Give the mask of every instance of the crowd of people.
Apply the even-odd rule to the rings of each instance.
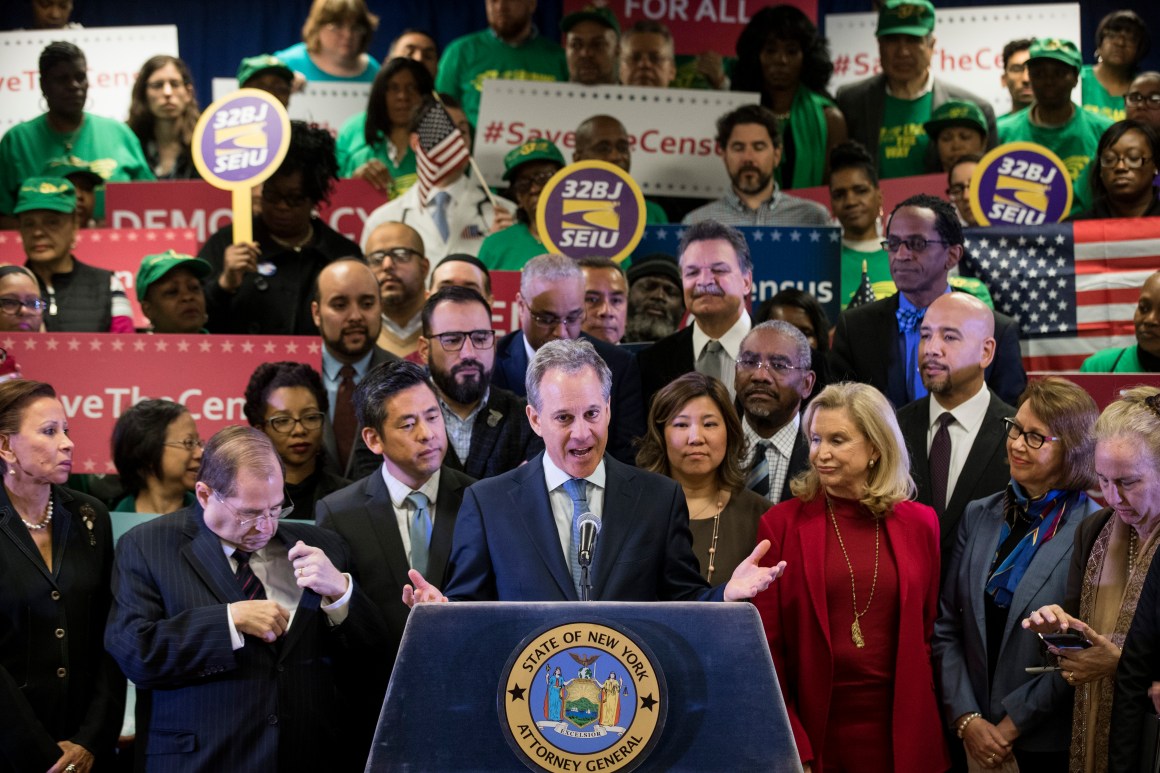
[[[243,390],[245,424],[203,438],[189,409],[168,399],[146,399],[121,413],[109,442],[117,476],[74,475],[66,410],[50,384],[19,376],[0,382],[0,689],[12,719],[0,736],[0,770],[355,770],[364,763],[411,606],[446,601],[748,601],[759,611],[801,764],[808,771],[1131,771],[1146,754],[1143,726],[1160,707],[1160,566],[1152,567],[1160,535],[1160,387],[1131,387],[1104,409],[1066,376],[1027,379],[1015,319],[994,309],[989,287],[957,272],[976,215],[969,203],[970,177],[986,150],[1004,142],[1035,141],[1064,158],[1076,189],[1074,219],[1159,216],[1160,74],[1137,71],[1151,40],[1138,14],[1119,10],[1100,22],[1090,67],[1072,40],[1019,38],[1002,49],[1011,114],[930,72],[937,12],[927,0],[885,0],[875,28],[883,72],[830,93],[830,46],[804,12],[782,4],[756,11],[737,40],[734,63],[706,54],[679,77],[669,29],[654,21],[623,28],[609,8],[586,8],[563,18],[560,44],[532,23],[532,0],[487,1],[488,28],[439,48],[431,33],[405,30],[382,63],[368,53],[379,21],[362,0],[314,0],[299,45],[242,60],[237,80],[289,102],[305,82],[342,80],[370,84],[368,107],[336,132],[295,120],[284,161],[255,194],[251,241],[236,241],[231,224],[210,235],[196,256],[165,250],[143,257],[133,289],[153,334],[316,335],[322,363],[265,362]],[[86,112],[86,56],[73,43],[51,42],[38,62],[46,112],[0,137],[0,219],[19,230],[26,265],[0,265],[0,331],[133,333],[132,311],[120,280],[73,255],[78,229],[104,225],[104,183],[196,178],[190,145],[199,110],[189,69],[178,57],[152,56],[140,69],[125,123]],[[570,161],[605,160],[631,174],[633,141],[621,118],[594,114],[578,126],[570,159],[549,139],[530,140],[504,157],[503,190],[491,191],[468,164],[484,77],[664,88],[676,84],[759,93],[760,100],[718,116],[716,142],[730,185],[719,201],[647,200],[648,223],[682,222],[677,254],[639,254],[624,262],[549,254],[535,218],[544,185]],[[835,320],[811,293],[787,288],[751,309],[755,262],[741,225],[827,226],[842,226],[841,307]],[[1085,372],[1160,373],[1160,270],[1143,281],[1134,313],[1135,344],[1096,352]],[[339,178],[362,178],[389,200],[369,215],[356,243],[317,216]],[[946,199],[917,193],[885,211],[881,179],[946,173]],[[519,271],[515,332],[494,329],[492,271]],[[431,177],[429,136],[461,134],[463,160]],[[589,513],[603,524],[590,575],[580,571],[579,523]],[[112,512],[154,516],[113,543]],[[135,738],[121,737],[127,678],[136,691]],[[788,191],[828,185],[830,209]]]

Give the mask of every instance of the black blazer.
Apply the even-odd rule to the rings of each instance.
[[[335,435],[332,421],[328,420],[324,426],[323,444],[328,456],[337,463],[337,470],[340,476],[352,481],[360,479],[381,464],[381,458],[370,451],[362,438],[361,428],[356,429],[356,435],[353,441],[349,458],[344,460],[339,460]],[[378,346],[374,346],[367,372],[384,363],[398,360],[401,358]]]
[[[502,475],[476,483],[466,490],[456,527],[447,584],[442,589],[449,598],[470,601],[577,601],[577,594],[561,545],[544,478],[543,453],[527,464]],[[711,589],[701,575],[693,550],[684,493],[673,480],[620,463],[606,454],[606,481],[601,529],[595,549],[592,568],[592,599],[601,601],[722,600],[724,584]]]
[[[1017,410],[992,394],[981,425],[961,470],[940,522],[940,536],[943,572],[950,565],[951,551],[955,543],[958,523],[968,503],[1003,491],[1010,479],[1010,470],[1006,452],[1006,436],[1002,419],[1014,416]],[[927,440],[929,425],[929,404],[932,397],[928,396],[903,407],[896,414],[911,459],[911,474],[917,486],[917,502],[933,507]]]
[[[98,766],[112,755],[124,716],[125,679],[104,649],[103,638],[111,597],[109,582],[113,561],[111,522],[106,507],[93,497],[61,487],[53,487],[54,509],[52,525],[53,568],[47,568],[27,529],[11,505],[5,489],[0,485],[0,713],[0,771],[47,771],[62,755],[56,742],[69,739],[96,754]],[[57,669],[65,669],[65,677],[58,676]],[[82,515],[93,525],[90,530]]]
[[[849,139],[860,141],[877,164],[878,156],[879,132],[884,120],[886,93],[886,76],[880,73],[839,88],[836,97],[838,107],[846,118]],[[988,129],[987,149],[996,147],[998,136],[994,111],[989,102],[968,91],[936,77],[932,89],[932,111],[947,101],[955,100],[972,102],[979,106],[985,115]],[[925,160],[928,173],[938,173],[942,171],[937,149],[937,143],[930,142]]]
[[[607,452],[627,464],[633,464],[635,459],[634,440],[645,434],[645,408],[641,393],[641,375],[635,357],[628,351],[582,333],[581,338],[591,343],[610,369],[612,374],[611,417]],[[496,357],[492,380],[493,386],[498,386],[526,398],[525,376],[529,364],[522,331],[517,330],[501,338],[496,345]]]
[[[467,461],[461,461],[449,441],[444,463],[447,467],[464,472],[474,480],[489,477],[511,470],[533,457],[544,448],[542,439],[532,431],[526,412],[526,400],[506,389],[491,385],[487,402],[476,416],[472,426],[471,441]]]
[[[809,467],[809,443],[804,434],[799,431],[796,435],[788,466],[786,477],[779,498],[775,500],[771,497],[762,494],[774,504],[787,500],[793,497],[790,487],[791,480]]]
[[[907,395],[905,365],[896,315],[900,297],[896,295],[868,304],[844,310],[839,317],[830,354],[830,375],[834,381],[857,381],[870,384],[883,393],[897,409],[910,402]],[[1019,342],[1019,326],[1014,319],[999,312],[994,312],[996,348],[993,360],[984,373],[987,386],[1002,400],[1009,404],[1016,402],[1027,383]]]
[[[139,690],[139,704],[138,739],[148,771],[231,770],[317,771],[361,769],[370,744],[359,745],[348,708],[366,687],[341,680],[338,667],[343,662],[366,664],[385,639],[385,630],[377,610],[356,581],[345,622],[333,627],[321,609],[321,596],[305,589],[287,633],[272,646],[248,636],[243,647],[233,651],[225,606],[245,599],[217,535],[204,524],[201,506],[195,505],[132,528],[118,543],[112,582],[114,598],[104,645]],[[274,538],[289,546],[299,540],[322,549],[339,570],[353,571],[346,543],[335,534],[304,522],[282,521]]]
[[[646,409],[650,406],[656,393],[672,381],[680,376],[695,370],[695,358],[693,350],[693,325],[691,324],[662,339],[639,353],[637,357],[640,368],[644,401]]]
[[[1154,748],[1147,747],[1144,740],[1145,728],[1156,723],[1155,709],[1147,692],[1152,683],[1160,680],[1160,561],[1153,560],[1145,579],[1138,601],[1132,623],[1123,645],[1114,681],[1114,696],[1110,725],[1108,771],[1151,770]],[[1140,764],[1147,759],[1148,767]]]

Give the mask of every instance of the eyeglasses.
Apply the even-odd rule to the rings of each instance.
[[[741,354],[736,361],[737,369],[746,372],[754,372],[763,368],[767,369],[774,376],[781,377],[795,371],[809,371],[810,367],[792,365],[788,360],[778,357],[770,357],[764,358],[754,355]]]
[[[372,267],[381,265],[389,258],[395,263],[402,265],[406,265],[411,263],[417,258],[422,258],[423,254],[411,248],[403,247],[396,247],[391,249],[375,251],[366,257]]]
[[[219,492],[214,491],[214,496],[222,506],[226,508],[236,519],[239,528],[246,529],[263,521],[267,523],[271,521],[276,522],[283,518],[287,517],[294,511],[294,505],[290,497],[286,494],[282,504],[274,506],[267,511],[259,514],[245,513],[240,513],[232,506],[225,502]]]
[[[264,423],[280,434],[288,434],[292,432],[295,424],[301,424],[305,430],[310,431],[320,429],[327,414],[320,412],[314,412],[296,418],[288,415],[280,415],[268,419]]]
[[[191,453],[196,449],[204,448],[205,442],[199,438],[186,438],[179,441],[172,441],[164,442],[163,445],[169,447],[177,447],[182,448],[187,452]]]
[[[474,349],[489,349],[493,347],[495,339],[495,331],[490,329],[485,330],[463,331],[455,331],[432,335],[429,337],[438,340],[442,348],[448,352],[456,352],[461,350],[469,337]]]
[[[564,317],[560,317],[554,314],[542,313],[536,312],[529,309],[529,315],[533,321],[542,326],[549,329],[554,329],[562,324],[569,328],[581,322],[585,319],[585,312],[581,310],[573,312]]]
[[[1115,167],[1122,161],[1126,167],[1131,170],[1140,169],[1146,162],[1151,160],[1151,156],[1146,156],[1133,154],[1122,156],[1113,152],[1106,152],[1099,157],[1101,168],[1110,169]]]
[[[1004,418],[1004,423],[1007,435],[1010,439],[1015,440],[1022,436],[1027,446],[1032,449],[1038,449],[1042,447],[1044,443],[1049,441],[1054,442],[1060,441],[1062,438],[1055,436],[1047,436],[1034,432],[1025,431],[1020,425],[1015,422],[1013,418]]]
[[[304,194],[279,194],[271,192],[264,188],[261,194],[261,198],[263,202],[274,206],[281,204],[289,208],[298,208],[310,203],[310,199]]]
[[[1137,92],[1130,92],[1125,97],[1126,103],[1135,107],[1145,107],[1148,109],[1160,109],[1160,92],[1147,95]]]
[[[902,239],[893,235],[880,242],[881,246],[889,252],[896,253],[904,244],[913,253],[919,253],[925,251],[930,244],[934,243],[941,244],[945,246],[950,244],[948,241],[939,239],[928,239],[922,236],[915,235]]]
[[[22,299],[14,297],[0,297],[0,312],[10,315],[18,315],[23,307],[32,312],[42,312],[48,308],[48,303],[39,297],[33,298]]]
[[[949,187],[946,191],[947,196],[950,198],[964,198],[969,188],[969,186],[965,184],[956,184]]]
[[[542,188],[555,174],[557,170],[540,172],[539,174],[522,177],[515,182],[513,186],[516,193],[522,195],[530,192],[533,187]]]

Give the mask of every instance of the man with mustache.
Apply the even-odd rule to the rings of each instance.
[[[419,340],[419,355],[428,366],[431,381],[443,414],[448,443],[444,464],[477,479],[493,476],[517,467],[542,449],[542,441],[533,433],[525,413],[526,401],[512,392],[490,384],[495,358],[495,332],[492,327],[491,308],[485,299],[475,290],[459,286],[445,286],[429,297],[422,311],[423,333]]]
[[[788,482],[809,466],[809,445],[800,428],[800,411],[803,400],[808,397],[814,385],[815,375],[811,368],[811,348],[808,340],[796,327],[782,320],[773,320],[756,325],[742,341],[736,365],[735,387],[748,449],[743,465],[747,471],[746,486],[774,504],[792,497]]]
[[[379,284],[383,310],[381,331],[378,337],[378,345],[399,357],[412,359],[417,349],[421,323],[420,313],[426,298],[425,283],[430,264],[425,255],[425,247],[421,236],[414,228],[399,222],[383,222],[365,236],[363,250]]]
[[[635,260],[627,272],[629,289],[628,298],[628,311],[623,342],[630,343],[657,341],[677,331],[685,310],[680,271],[674,258],[664,253],[653,253]]]
[[[746,306],[752,287],[752,260],[744,235],[736,229],[713,220],[706,220],[686,229],[679,245],[679,260],[686,306],[695,319],[693,324],[661,340],[638,355],[643,389],[648,404],[656,392],[678,376],[694,370],[717,378],[723,382],[733,397],[736,360],[742,341],[750,331],[751,321]]]
[[[929,395],[902,408],[896,415],[911,455],[911,473],[918,488],[917,501],[934,508],[940,519],[943,566],[948,566],[959,519],[967,503],[1003,490],[1010,478],[1004,421],[1017,411],[988,389],[983,374],[996,354],[995,321],[992,310],[969,293],[953,292],[939,296],[928,308],[921,322],[918,352],[920,375]]]
[[[338,260],[325,267],[319,274],[311,307],[312,316],[322,335],[322,377],[329,399],[329,417],[324,436],[324,444],[343,477],[354,480],[366,474],[379,463],[363,442],[355,416],[353,397],[355,387],[371,369],[385,362],[398,360],[396,356],[376,345],[382,323],[379,285],[374,273],[360,259],[352,257]]]
[[[771,111],[759,105],[744,105],[717,119],[717,141],[733,188],[726,196],[689,212],[682,221],[687,225],[711,219],[731,226],[827,226],[833,224],[828,211],[820,204],[781,192],[774,178],[774,171],[781,159],[782,143],[777,119]]]

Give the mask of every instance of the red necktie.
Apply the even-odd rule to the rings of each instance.
[[[336,395],[336,403],[334,413],[334,427],[337,449],[339,456],[338,462],[341,471],[347,468],[358,427],[354,409],[353,396],[355,386],[354,379],[355,371],[352,365],[346,364],[339,371],[340,381]]]

